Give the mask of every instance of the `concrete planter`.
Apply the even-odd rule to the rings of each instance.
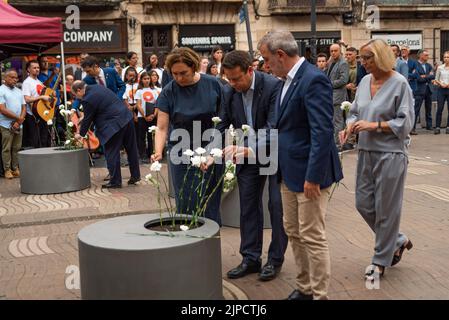
[[[222,196],[221,207],[220,207],[222,223],[223,226],[234,227],[240,227],[240,204],[239,189],[237,184],[234,189],[228,193],[223,193]],[[271,229],[271,222],[268,207],[269,194],[268,189],[269,184],[268,181],[265,184],[263,195],[264,229]]]
[[[203,299],[223,299],[221,260],[221,250],[219,234],[219,226],[212,220],[204,218],[199,219],[205,223],[200,227],[184,232],[173,232],[174,237],[169,237],[167,232],[159,232],[165,235],[158,235],[144,227],[150,221],[159,221],[159,214],[143,214],[109,219],[93,224],[82,229],[78,235],[81,288],[81,299]]]
[[[88,149],[62,150],[58,148],[52,147],[50,148],[41,148],[25,150],[18,153],[21,174],[20,178],[21,192],[28,194],[51,194],[76,191],[91,187]]]

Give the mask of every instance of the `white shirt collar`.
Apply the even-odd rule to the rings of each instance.
[[[292,80],[295,76],[301,66],[305,60],[305,57],[301,57],[298,61],[292,68],[288,73],[287,75],[287,79]]]

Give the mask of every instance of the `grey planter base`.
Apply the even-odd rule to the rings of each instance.
[[[21,174],[20,178],[21,192],[28,194],[51,194],[76,191],[90,187],[90,173],[88,153],[88,149],[62,150],[53,147],[51,148],[41,148],[25,150],[18,153],[19,163]]]
[[[240,204],[239,189],[237,184],[234,189],[227,194],[223,193],[222,198],[220,209],[221,213],[222,225],[230,227],[240,227]],[[268,208],[268,202],[269,196],[268,187],[269,183],[266,180],[265,187],[263,193],[264,229],[271,229],[271,225],[270,214]]]
[[[177,236],[173,237],[158,235],[144,227],[150,221],[159,219],[159,214],[143,214],[109,219],[87,226],[79,232],[78,237],[81,289],[81,299],[215,299],[223,299],[221,255],[221,250],[219,234],[219,226],[214,221],[204,218],[205,225],[185,232],[172,232]]]

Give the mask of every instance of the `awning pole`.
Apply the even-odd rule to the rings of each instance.
[[[67,97],[66,84],[65,67],[65,63],[64,46],[62,41],[61,43],[61,56],[62,62],[61,66],[62,66],[63,87],[64,97],[64,101],[65,109],[67,109]]]

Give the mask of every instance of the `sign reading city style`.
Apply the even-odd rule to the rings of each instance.
[[[199,51],[210,51],[213,47],[218,45],[222,47],[224,51],[229,51],[235,49],[235,34],[234,25],[183,25],[179,27],[179,46],[189,47],[194,50]]]
[[[381,34],[373,33],[372,36],[373,39],[382,39],[386,41],[388,45],[390,45],[395,44],[401,47],[402,46],[407,46],[412,50],[418,50],[422,49],[422,34],[418,33],[410,34]]]
[[[95,47],[104,49],[113,48],[121,48],[121,24],[104,24],[90,25],[81,23],[80,29],[76,30],[75,29],[69,30],[64,27],[64,45],[68,48],[91,48]]]

